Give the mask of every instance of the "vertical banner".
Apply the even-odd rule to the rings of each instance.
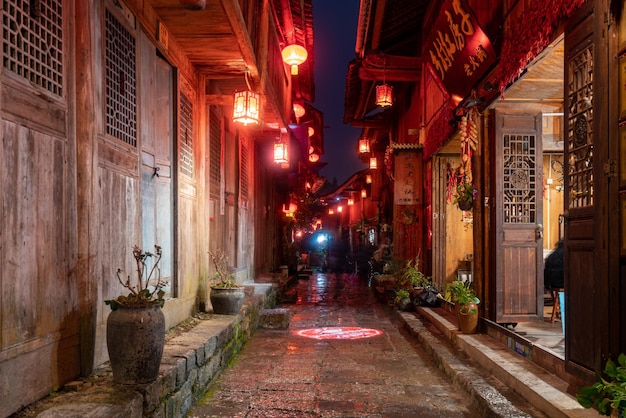
[[[419,156],[417,151],[413,150],[409,151],[399,151],[395,157],[395,186],[394,191],[395,205],[416,205],[422,203],[421,171],[421,152]]]

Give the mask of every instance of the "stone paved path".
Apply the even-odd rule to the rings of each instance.
[[[447,380],[443,373],[435,367],[427,353],[393,321],[389,308],[376,301],[367,285],[355,275],[320,274],[315,272],[308,280],[300,280],[298,284],[298,302],[284,305],[290,309],[291,323],[289,330],[258,330],[238,356],[236,360],[221,376],[207,394],[190,412],[189,417],[463,417],[478,417],[464,392]],[[383,331],[381,335],[368,338],[348,339],[334,327],[355,328]],[[318,339],[297,335],[298,331],[323,327],[317,334],[330,339]]]

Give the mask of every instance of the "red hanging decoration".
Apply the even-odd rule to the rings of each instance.
[[[501,76],[499,89],[502,96],[505,90],[520,74],[528,64],[532,60],[548,45],[556,28],[573,13],[584,4],[586,0],[532,0],[517,21],[513,23],[511,30],[504,31],[505,36],[500,57],[500,66]]]

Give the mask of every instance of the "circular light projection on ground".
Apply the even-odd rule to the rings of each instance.
[[[375,337],[381,335],[383,332],[379,330],[357,327],[324,327],[320,328],[303,329],[295,332],[295,334],[303,337],[321,340],[348,340],[368,338]]]

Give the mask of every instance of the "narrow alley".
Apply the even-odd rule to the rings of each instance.
[[[298,298],[295,304],[281,305],[289,308],[291,320],[289,330],[258,330],[246,345],[229,368],[225,370],[205,397],[188,413],[190,417],[479,417],[486,416],[475,407],[465,392],[450,381],[435,365],[431,357],[403,328],[394,318],[391,308],[376,301],[366,282],[355,275],[313,274],[307,279],[300,279],[298,286]]]

